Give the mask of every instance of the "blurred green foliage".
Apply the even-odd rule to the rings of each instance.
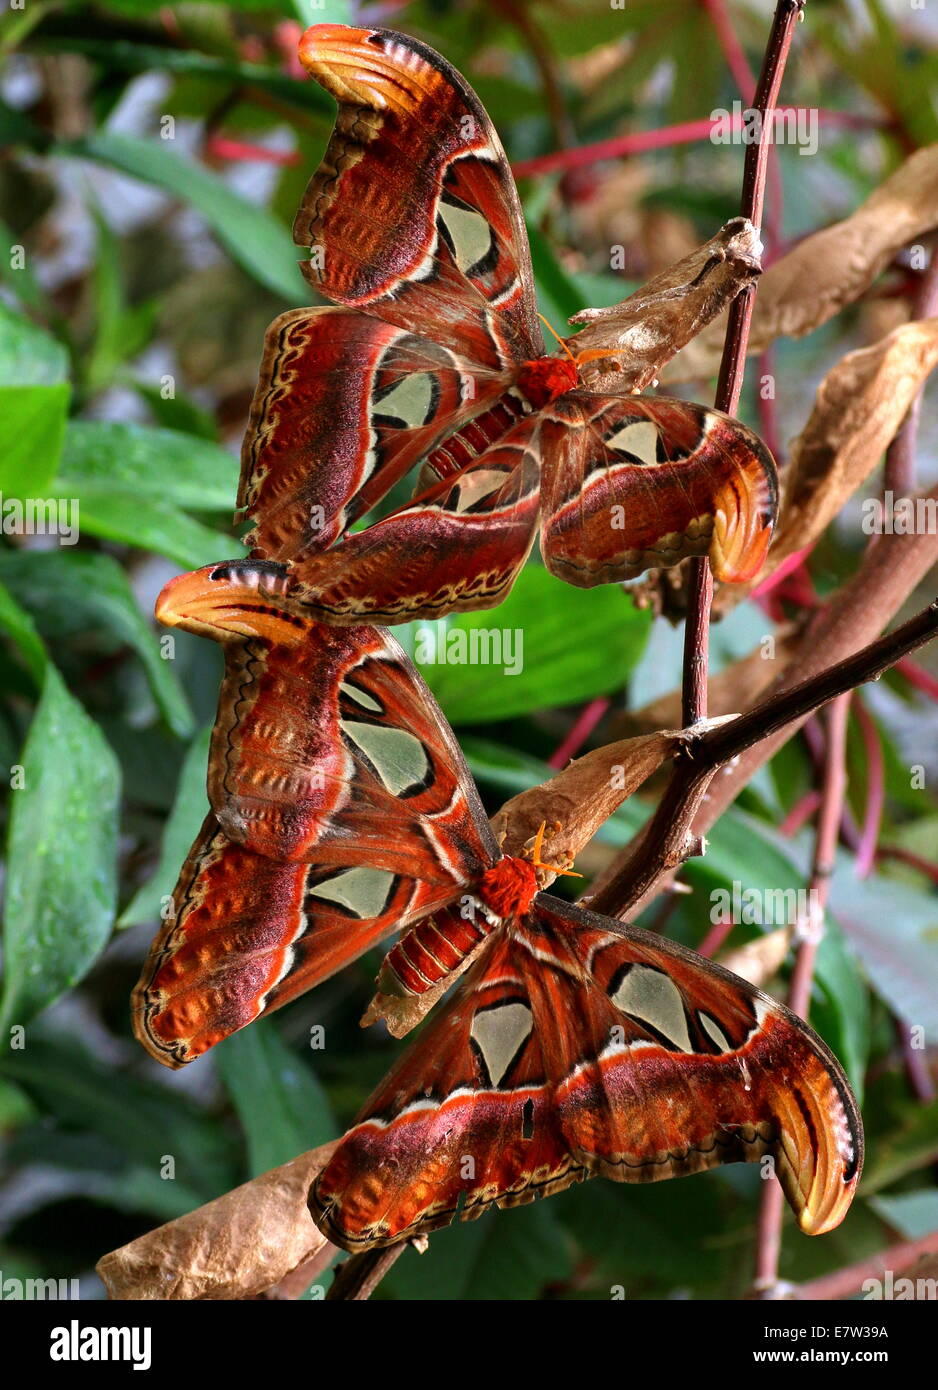
[[[86,1275],[85,1296],[101,1296],[90,1270],[101,1253],[338,1133],[395,1056],[398,1044],[356,1026],[377,965],[373,955],[179,1075],[163,1074],[130,1039],[127,1001],[161,906],[205,811],[204,768],[219,671],[217,651],[181,634],[168,661],[149,611],[169,574],[239,553],[232,522],[238,451],[267,321],[308,296],[288,227],[332,125],[332,106],[317,86],[299,78],[290,55],[306,22],[369,20],[368,5],[259,0],[249,5],[37,1],[3,14],[0,191],[0,317],[0,494],[78,501],[81,539],[70,549],[0,536],[0,762],[8,768],[0,1112],[6,1176],[0,1185],[0,1268],[26,1276]],[[738,97],[706,8],[693,0],[511,5],[432,0],[380,8],[381,18],[434,44],[478,87],[513,159],[706,116]],[[845,853],[835,879],[812,1016],[863,1093],[871,1157],[865,1189],[842,1228],[819,1242],[787,1229],[782,1275],[809,1278],[938,1225],[936,1110],[914,1099],[895,1048],[895,1016],[936,1031],[938,899],[928,877],[888,860],[862,885]],[[759,1174],[735,1168],[645,1189],[593,1181],[548,1201],[435,1235],[422,1259],[408,1252],[383,1283],[379,1296],[404,1299],[608,1298],[617,1284],[631,1297],[738,1298],[748,1282]],[[554,581],[533,561],[501,611],[451,620],[464,629],[490,622],[524,631],[524,669],[428,667],[428,679],[461,737],[490,807],[542,778],[578,703],[609,696],[612,710],[592,739],[611,737],[610,719],[679,683],[680,642],[614,588],[581,592]],[[936,54],[912,22],[898,28],[881,4],[812,3],[786,79],[786,100],[871,117],[861,131],[829,127],[815,159],[781,148],[782,241],[850,212],[913,147],[936,139]],[[581,306],[616,302],[655,268],[659,243],[685,250],[736,211],[742,151],[703,144],[662,148],[632,163],[607,162],[566,181],[549,174],[523,183],[541,307],[558,328]],[[714,889],[803,886],[811,848],[807,832],[783,840],[777,826],[813,780],[809,752],[800,739],[785,747],[714,830],[708,854],[685,872],[694,893],[674,900],[667,928],[691,946],[706,934]],[[898,678],[875,716],[887,766],[882,841],[934,855],[937,809],[931,792],[910,789],[903,718],[915,698]],[[855,341],[855,313],[777,352],[782,435],[798,431],[822,371]],[[768,621],[749,605],[713,634],[717,667],[756,646]],[[814,561],[817,587],[829,591],[857,562],[857,537],[836,531]],[[758,66],[767,23],[764,5],[731,4],[732,21],[752,66]],[[648,815],[650,800],[635,798],[604,826],[598,845],[621,846]],[[852,734],[851,804],[858,817],[866,806],[866,766]],[[628,253],[624,275],[609,269],[609,243],[622,240]],[[329,1049],[310,1051],[311,1024],[326,1024]],[[240,160],[218,154],[217,136],[241,144]],[[164,1154],[176,1157],[175,1180],[159,1176]]]

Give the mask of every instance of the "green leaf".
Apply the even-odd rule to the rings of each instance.
[[[883,1197],[870,1198],[870,1204],[879,1216],[890,1226],[899,1231],[906,1240],[918,1240],[938,1230],[938,1191],[930,1190]]]
[[[42,695],[22,753],[24,787],[12,791],[7,851],[7,876],[4,929],[4,983],[0,1014],[0,1026],[27,1023],[85,975],[106,943],[115,916],[119,775],[115,757],[95,724],[65,688],[56,669],[50,663],[46,670]]]
[[[933,1162],[938,1155],[938,1100],[923,1104],[913,1099],[890,1107],[887,1127],[875,1134],[868,1132],[868,1151],[862,1179],[862,1193],[867,1196]]]
[[[56,471],[62,446],[70,394],[70,386],[65,382],[54,385],[0,386],[0,417],[3,421],[4,444],[0,459],[0,493],[4,497],[3,529],[8,532],[21,527],[7,504],[10,498],[43,499]]]
[[[166,397],[160,388],[135,379],[133,387],[147,403],[158,425],[170,431],[216,443],[219,433],[217,421],[212,413],[202,408],[195,400],[178,393]]]
[[[706,857],[687,864],[686,876],[701,896],[701,936],[705,927],[704,914],[713,910],[715,889],[732,896],[734,882],[739,884],[740,901],[750,889],[762,895],[769,927],[786,923],[793,916],[788,906],[799,903],[798,893],[805,891],[809,870],[806,837],[796,841],[781,841],[766,823],[733,807],[720,818],[709,835]],[[815,971],[818,993],[812,1011],[812,1021],[842,1063],[858,1095],[862,1095],[863,1081],[869,1049],[869,1007],[862,976],[836,922],[828,914],[826,934],[817,955]],[[781,921],[775,921],[774,906],[779,901],[785,906]],[[781,900],[767,894],[785,894]]]
[[[66,382],[68,375],[68,355],[64,347],[50,334],[27,319],[17,314],[0,300],[0,379],[5,387],[22,386],[51,386]]]
[[[583,294],[576,282],[559,262],[549,242],[533,224],[528,224],[528,230],[533,266],[541,310],[554,329],[563,336],[568,319],[586,306]]]
[[[174,507],[142,498],[140,493],[129,488],[112,487],[103,483],[83,483],[57,478],[52,489],[58,496],[77,500],[81,527],[84,532],[137,548],[151,550],[172,560],[183,569],[196,569],[238,552],[240,547],[237,541],[200,523]]]
[[[38,688],[42,687],[45,677],[48,660],[44,645],[31,616],[17,604],[9,590],[0,585],[0,629],[6,632],[20,652]]]
[[[539,1202],[505,1211],[492,1210],[473,1223],[460,1223],[433,1234],[427,1252],[418,1256],[408,1251],[387,1275],[381,1287],[395,1298],[419,1301],[472,1301],[532,1300],[541,1297],[547,1284],[568,1279],[572,1265],[571,1245],[550,1204]]]
[[[274,1020],[265,1017],[233,1035],[218,1046],[214,1054],[223,1082],[237,1111],[247,1138],[251,1176],[262,1174],[335,1137],[338,1129],[324,1092],[312,1070],[289,1050],[278,1034]]]
[[[175,430],[111,421],[71,421],[66,431],[57,484],[63,493],[71,489],[80,494],[85,487],[100,489],[110,486],[123,491],[132,490],[140,498],[170,507],[202,512],[215,511],[234,512],[237,494],[239,466],[236,457],[210,440]]]
[[[123,173],[160,188],[197,209],[235,262],[262,284],[291,304],[308,303],[311,294],[297,267],[298,255],[287,228],[263,208],[249,203],[207,168],[173,151],[170,142],[157,139],[147,140],[100,130],[83,139],[58,145],[60,155],[92,160],[120,169]]]
[[[187,753],[179,779],[175,801],[164,830],[158,865],[149,881],[140,888],[120,916],[117,926],[124,928],[135,925],[155,923],[160,920],[163,900],[171,896],[181,868],[198,833],[209,807],[206,789],[206,771],[211,728],[204,728],[194,739]]]
[[[103,553],[61,550],[56,551],[8,553],[0,551],[0,579],[24,608],[34,614],[43,637],[52,644],[62,637],[98,627],[112,637],[115,646],[127,644],[139,655],[155,700],[171,730],[182,738],[192,732],[192,718],[188,703],[170,663],[162,659],[156,635],[140,610],[126,575],[114,558]]]
[[[896,1015],[911,1025],[920,1025],[929,1039],[938,1035],[938,898],[933,894],[876,874],[858,880],[850,863],[841,859],[832,881],[830,901],[832,913],[839,919],[875,990]]]
[[[0,1076],[0,1136],[6,1136],[28,1124],[37,1118],[36,1109],[27,1093],[20,1086]]]
[[[566,585],[535,564],[525,567],[507,600],[493,610],[458,615],[414,627],[413,657],[452,724],[487,722],[592,698],[622,688],[640,656],[651,625],[650,613],[636,610],[613,585],[586,592]]]
[[[232,1143],[216,1119],[199,1110],[182,1092],[101,1063],[77,1044],[74,1036],[30,1039],[24,1051],[6,1051],[2,1069],[67,1130],[86,1135],[89,1130],[113,1145],[128,1165],[140,1165],[155,1180],[168,1168],[165,1159],[173,1159],[174,1176],[163,1179],[167,1187],[185,1186],[206,1202],[232,1188],[241,1178]]]

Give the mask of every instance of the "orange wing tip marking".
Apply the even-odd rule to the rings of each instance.
[[[724,583],[748,583],[755,579],[764,564],[774,529],[774,517],[765,523],[762,503],[757,493],[762,490],[754,486],[749,479],[735,477],[726,481],[716,494],[714,500],[714,524],[710,552],[710,558],[715,578]]]
[[[283,603],[284,579],[248,562],[234,562],[230,564],[212,565],[174,578],[162,589],[155,606],[155,616],[163,626],[179,628],[220,642],[239,637],[260,637],[278,645],[298,646],[308,634],[309,621]]]

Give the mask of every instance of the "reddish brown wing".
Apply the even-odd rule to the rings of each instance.
[[[184,865],[173,895],[172,913],[153,942],[132,1000],[135,1035],[152,1057],[171,1068],[188,1063],[265,1012],[280,1007],[344,967],[399,926],[452,897],[452,890],[374,868],[280,863],[228,842],[210,814]]]
[[[504,152],[484,108],[463,78],[437,53],[413,38],[392,32],[319,24],[306,31],[299,48],[303,65],[339,103],[337,122],[321,166],[311,179],[294,226],[294,240],[313,249],[304,271],[314,288],[338,303],[361,308],[412,333],[431,333],[435,341],[490,369],[504,370],[543,352],[527,242],[520,205]]]
[[[729,583],[752,580],[763,564],[777,513],[777,478],[773,459],[758,437],[735,419],[699,405],[663,398],[622,400],[575,391],[542,412],[540,443],[544,464],[541,547],[546,566],[559,577],[582,588],[634,578],[645,569],[671,567],[688,556],[709,554],[716,578]]]
[[[473,783],[453,733],[421,677],[391,635],[369,627],[336,629],[316,623],[290,602],[281,566],[244,561],[211,567],[172,580],[156,608],[160,621],[211,637],[225,646],[226,666],[210,753],[208,797],[228,839],[277,860],[304,860],[322,866],[363,866],[449,887],[451,894],[477,877],[498,853]]]
[[[290,566],[296,592],[315,615],[326,623],[344,624],[367,622],[398,623],[413,619],[433,619],[445,613],[488,608],[500,603],[507,595],[530,550],[536,531],[539,508],[540,468],[537,443],[540,417],[530,416],[518,422],[469,469],[456,478],[444,479],[420,498],[363,531],[350,535],[334,551],[306,556]]]
[[[396,481],[454,430],[493,404],[504,391],[508,377],[476,365],[447,348],[353,309],[303,308],[282,315],[268,328],[259,380],[244,441],[238,505],[258,524],[247,540],[268,558],[285,560],[310,549],[321,550],[335,542],[355,519],[374,505]]]
[[[517,1205],[598,1173],[618,1181],[651,1181],[770,1154],[803,1230],[817,1234],[838,1224],[852,1199],[862,1163],[862,1129],[849,1086],[834,1058],[807,1025],[748,984],[672,943],[541,895],[523,925],[497,934],[463,984],[377,1090],[312,1187],[309,1209],[328,1238],[352,1251],[377,1246],[481,1214],[489,1205]]]

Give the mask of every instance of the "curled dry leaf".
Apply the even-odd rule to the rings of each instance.
[[[784,925],[737,948],[722,953],[716,958],[722,966],[759,988],[765,988],[766,984],[778,971],[786,958],[793,934],[793,927]]]
[[[753,282],[761,270],[761,245],[754,225],[742,217],[732,219],[710,240],[668,268],[618,305],[603,309],[585,309],[568,321],[587,326],[567,341],[578,355],[585,352],[599,354],[581,365],[581,378],[588,389],[620,395],[625,391],[640,392],[655,382],[665,364],[731,302],[743,287]]]
[[[938,318],[907,323],[871,346],[848,354],[830,371],[818,388],[814,408],[792,451],[791,462],[783,480],[780,518],[775,537],[759,582],[771,575],[788,556],[815,543],[842,507],[878,465],[928,374],[938,362]],[[751,586],[723,586],[718,597],[718,611],[724,612],[745,596]]]
[[[834,366],[819,386],[811,415],[792,448],[791,461],[782,478],[779,521],[765,565],[753,584],[720,586],[713,603],[713,617],[718,620],[770,576],[793,553],[813,546],[845,503],[877,467],[927,376],[938,362],[938,318],[906,323],[873,345],[849,353]],[[677,622],[686,610],[686,564],[661,574],[652,574],[631,589],[637,606],[650,606]]]
[[[491,822],[505,854],[520,855],[544,821],[548,827],[542,854],[546,862],[569,865],[610,815],[690,737],[683,731],[671,728],[612,743],[576,759],[549,781],[523,792],[507,801]]]
[[[284,1281],[291,1272],[305,1264],[311,1281],[317,1269],[326,1269],[336,1251],[312,1223],[307,1208],[308,1188],[335,1150],[335,1141],[312,1150],[108,1254],[99,1261],[97,1269],[110,1298],[128,1300],[235,1300],[251,1298]]]
[[[815,330],[861,296],[898,251],[938,226],[938,143],[915,152],[850,217],[808,237],[767,269],[760,280],[748,347],[749,354],[761,352],[780,336],[801,337]],[[668,384],[710,377],[719,370],[726,327],[723,315],[683,349],[660,375]]]

